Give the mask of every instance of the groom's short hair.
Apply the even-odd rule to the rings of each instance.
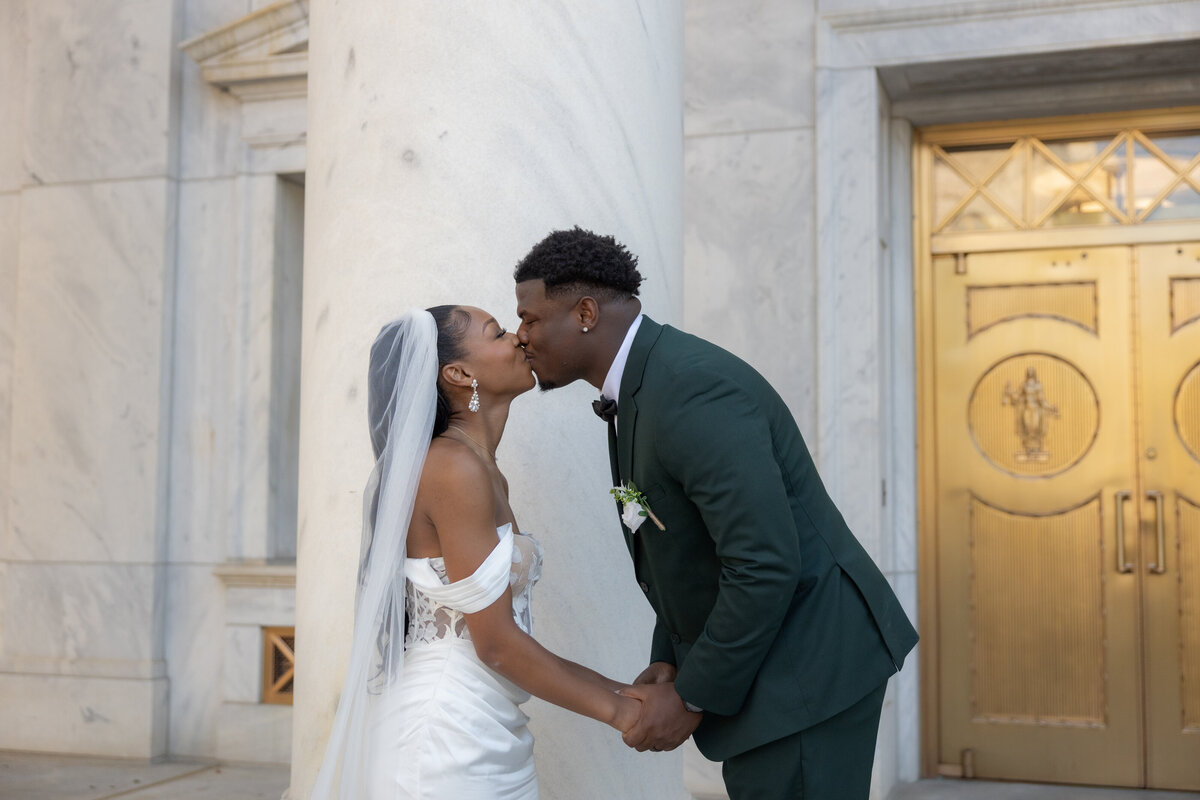
[[[514,280],[518,283],[530,280],[543,280],[547,297],[552,297],[574,291],[604,295],[603,299],[619,300],[637,296],[642,277],[637,268],[638,259],[611,236],[602,236],[576,226],[570,230],[554,231],[533,247],[514,269]]]

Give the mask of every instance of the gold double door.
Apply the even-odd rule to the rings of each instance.
[[[975,777],[1200,790],[1200,243],[941,255],[933,259],[936,445],[938,746],[940,763],[965,766]]]

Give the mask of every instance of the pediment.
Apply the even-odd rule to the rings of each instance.
[[[201,66],[204,79],[210,84],[227,89],[242,99],[274,97],[301,96],[306,93],[309,27],[309,0],[280,0],[232,22],[183,42],[179,47]]]

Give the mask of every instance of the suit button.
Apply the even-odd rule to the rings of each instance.
[[[639,582],[639,586],[643,593],[648,593],[649,587],[647,583],[643,581]]]
[[[681,637],[677,634],[671,634],[670,639],[673,644],[681,644]]]

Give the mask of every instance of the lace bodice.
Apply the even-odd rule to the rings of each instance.
[[[406,648],[428,644],[450,637],[470,641],[464,614],[483,610],[502,595],[505,588],[512,589],[514,621],[528,634],[532,634],[531,598],[533,586],[541,576],[542,552],[540,544],[528,535],[513,533],[511,523],[498,529],[499,541],[490,555],[471,576],[453,583],[449,582],[443,558],[406,559],[406,609],[410,621],[405,640]]]

